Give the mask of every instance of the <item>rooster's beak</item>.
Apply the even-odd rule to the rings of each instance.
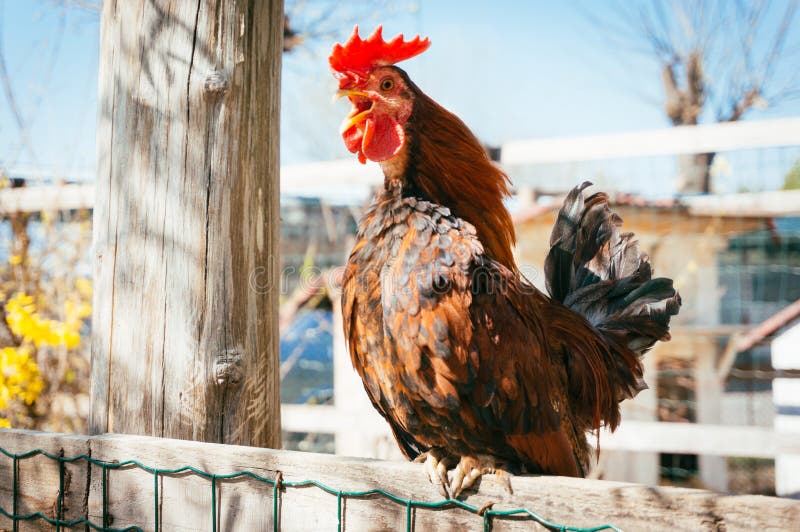
[[[342,134],[354,126],[363,122],[371,112],[371,108],[359,112],[357,107],[345,118],[340,127],[340,134]],[[336,92],[335,99],[338,99],[342,97],[349,97],[356,96],[370,98],[370,94],[357,90],[341,89]]]
[[[356,114],[351,113],[342,123],[340,127],[340,134],[342,134],[348,130],[355,125],[362,123],[372,111],[372,108],[357,113],[357,109],[353,109]]]
[[[367,93],[362,91],[347,89],[339,89],[335,94],[334,100],[338,100],[340,98],[347,96],[347,97],[354,96],[359,96],[368,98],[371,96]]]

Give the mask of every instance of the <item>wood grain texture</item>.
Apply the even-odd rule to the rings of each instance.
[[[123,2],[104,2],[102,14],[98,140],[98,172],[95,208],[95,290],[93,324],[91,433],[120,432],[263,446],[280,446],[278,373],[277,280],[279,165],[278,147],[282,4],[279,0],[205,0],[173,2],[162,0],[132,0]]]
[[[800,520],[800,501],[758,496],[728,496],[700,490],[644,486],[627,483],[556,477],[513,477],[514,494],[509,496],[490,474],[466,498],[465,502],[478,507],[493,501],[495,510],[527,508],[558,524],[588,527],[608,523],[629,531],[650,530],[792,530]],[[326,455],[115,434],[89,437],[59,435],[0,429],[0,447],[19,452],[41,447],[55,452],[63,448],[65,455],[91,453],[91,457],[109,462],[136,459],[151,467],[170,468],[191,465],[217,475],[248,470],[273,480],[280,470],[285,481],[315,479],[339,490],[385,489],[401,497],[424,501],[440,501],[439,493],[425,478],[421,464],[338,457]],[[211,481],[192,473],[159,477],[159,525],[162,530],[206,531],[212,529]],[[217,480],[217,508],[218,530],[267,530],[272,528],[273,510],[272,487],[253,480]],[[108,472],[108,514],[115,528],[134,524],[153,530],[155,506],[153,474],[132,467]],[[337,497],[315,488],[284,487],[280,495],[281,530],[335,530],[337,525]],[[344,497],[342,517],[343,530],[406,530],[406,506],[375,497],[361,499]],[[84,461],[66,467],[74,471],[67,497],[69,518],[85,515],[96,524],[102,522],[102,474],[97,465],[88,472]],[[24,508],[49,508],[55,500],[58,483],[58,468],[38,457],[20,465]],[[414,530],[482,530],[482,518],[461,509],[431,510],[416,508],[412,513]],[[9,487],[10,459],[0,458],[0,507],[10,511],[11,503]],[[494,518],[493,530],[539,530],[531,521]],[[0,520],[0,528],[10,528],[9,520]],[[26,530],[47,528],[33,523]]]
[[[59,486],[59,467],[58,462],[41,455],[18,460],[18,498],[17,515],[26,515],[39,512],[52,519],[57,517]],[[20,430],[0,431],[0,446],[10,453],[21,454],[38,448],[57,456],[71,457],[89,453],[89,439],[84,436],[78,436],[42,433]],[[61,519],[74,520],[87,517],[88,508],[89,468],[85,461],[64,464],[64,496],[61,502]],[[0,507],[13,514],[13,459],[0,454]],[[54,526],[39,518],[18,522],[18,530],[22,532],[37,530],[53,531]],[[12,520],[0,515],[0,530],[13,530]]]

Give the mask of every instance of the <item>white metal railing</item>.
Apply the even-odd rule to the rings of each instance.
[[[691,214],[700,216],[735,215],[743,217],[767,217],[800,216],[800,190],[791,190],[699,196],[688,196],[681,199]],[[78,184],[37,186],[0,190],[0,215],[18,212],[32,212],[89,209],[94,206],[94,184]],[[335,188],[346,187],[346,196],[335,197],[366,197],[368,190],[380,181],[380,177],[375,177],[369,172],[356,173],[341,185],[335,181],[344,166],[342,161],[331,162],[337,169],[337,173],[331,176],[326,175],[324,170],[326,163],[318,163],[313,166],[287,167],[283,169],[282,184],[286,174],[299,177],[298,181],[284,187],[282,193],[292,195],[313,195],[327,198],[326,191],[336,194]],[[314,184],[322,174],[332,181],[324,187]],[[319,173],[303,173],[312,170]]]
[[[501,165],[510,166],[622,159],[656,156],[800,146],[800,117],[781,119],[676,127],[654,130],[573,137],[532,139],[508,142],[501,147]],[[322,197],[366,197],[370,188],[380,184],[383,178],[379,165],[372,163],[362,165],[353,158],[285,166],[281,168],[281,193],[291,195],[310,195]],[[82,208],[91,208],[93,199],[93,188],[89,185],[57,186],[58,193],[37,186],[37,192],[0,191],[0,214],[18,208],[31,211]],[[780,205],[775,215],[797,214],[800,209],[792,207],[799,204],[795,193],[780,198],[772,195],[760,197],[741,195],[729,195],[736,209],[743,202],[746,209],[761,214],[768,213],[772,205]],[[42,182],[42,174],[32,169],[20,169],[9,173],[14,177],[28,179],[36,183]],[[714,211],[713,199],[686,199],[690,206],[705,211]],[[82,174],[76,181],[88,181],[87,176]],[[758,204],[759,208],[751,208],[752,203]]]
[[[778,191],[739,193],[733,194],[708,195],[688,196],[681,198],[682,203],[687,206],[690,214],[698,216],[718,216],[722,215],[744,217],[777,217],[800,216],[800,190],[784,190]]]
[[[800,146],[800,117],[791,118],[757,121],[724,123],[693,126],[683,126],[654,130],[574,137],[534,139],[508,142],[502,146],[501,163],[505,165],[516,164],[534,164],[628,158],[680,154],[719,152],[744,149]]]
[[[601,450],[616,451],[691,454],[732,457],[774,458],[779,455],[800,455],[800,440],[768,427],[649,421],[625,420],[614,433],[603,430],[600,440]],[[366,420],[362,417],[356,418],[349,412],[332,406],[308,405],[282,405],[282,429],[291,432],[318,432],[336,434],[340,432],[356,430],[367,439],[381,436],[392,437],[388,426],[382,419]],[[353,449],[342,449],[349,454]],[[590,438],[590,443],[594,446],[594,440]]]

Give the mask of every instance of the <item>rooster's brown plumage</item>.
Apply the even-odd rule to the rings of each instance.
[[[632,234],[620,232],[621,220],[609,208],[605,194],[583,195],[588,182],[572,190],[558,214],[545,267],[549,297],[522,278],[513,259],[514,227],[502,200],[509,194],[507,176],[489,160],[479,142],[461,121],[425,95],[394,62],[417,54],[429,46],[426,40],[384,42],[379,30],[365,41],[355,31],[348,44],[335,46],[330,63],[340,82],[340,94],[349,98],[354,107],[343,128],[344,142],[363,162],[368,158],[382,164],[386,183],[361,222],[344,278],[342,304],[345,331],[353,363],[374,406],[389,423],[404,454],[410,459],[425,457],[432,477],[454,497],[483,472],[501,471],[583,476],[589,471],[590,451],[586,435],[604,425],[613,429],[620,423],[619,402],[644,388],[640,356],[658,340],[669,339],[668,323],[681,304],[670,279],[653,278],[647,257],[640,253]],[[446,470],[454,466],[451,479]]]

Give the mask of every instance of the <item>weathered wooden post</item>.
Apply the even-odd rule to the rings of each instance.
[[[93,326],[91,431],[127,433],[250,445],[278,447],[280,443],[277,310],[277,268],[279,208],[279,96],[282,37],[282,2],[278,0],[130,0],[104,2],[101,23],[97,194],[94,214],[96,263]]]

